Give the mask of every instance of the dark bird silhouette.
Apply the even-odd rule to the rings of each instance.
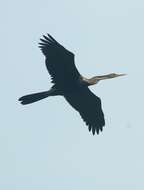
[[[32,103],[40,100],[45,98],[49,96],[55,96],[59,95],[63,96],[74,109],[78,111],[88,127],[89,131],[92,131],[93,135],[96,133],[99,134],[99,131],[102,131],[105,124],[104,114],[103,113],[100,98],[91,92],[88,87],[92,85],[96,84],[101,80],[114,78],[119,76],[123,76],[126,74],[116,74],[114,73],[106,75],[92,77],[92,78],[88,79],[82,76],[77,69],[74,62],[74,54],[66,49],[59,43],[49,34],[47,36],[43,35],[43,38],[39,39],[42,41],[39,44],[39,46],[46,58],[46,66],[49,73],[50,73],[53,85],[50,90],[38,93],[27,95],[20,98],[19,99],[23,105]]]

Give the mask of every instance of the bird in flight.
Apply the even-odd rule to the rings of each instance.
[[[53,85],[50,90],[41,92],[39,93],[35,93],[23,96],[18,100],[24,105],[29,104],[51,96],[55,96],[60,95],[64,97],[67,101],[75,110],[79,112],[80,115],[88,127],[89,131],[92,131],[93,136],[96,132],[98,135],[100,131],[102,131],[105,124],[105,121],[100,98],[93,94],[88,87],[97,83],[102,80],[109,79],[126,75],[124,74],[118,74],[112,73],[107,75],[97,76],[88,79],[82,76],[76,68],[74,58],[74,54],[65,48],[52,37],[52,36],[48,34],[43,36],[40,40],[42,41],[39,43],[39,46],[46,59],[45,63],[48,71],[51,76],[52,81]]]

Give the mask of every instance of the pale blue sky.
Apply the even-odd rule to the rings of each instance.
[[[0,72],[1,90],[0,146],[0,189],[5,190],[58,190],[129,190],[144,190],[144,184],[143,180],[144,172],[144,153],[143,149],[144,141],[144,126],[143,111],[144,105],[143,101],[144,93],[143,87],[144,75],[144,2],[139,0],[104,0],[100,1],[94,0],[89,0],[85,1],[79,0],[68,1],[64,0],[58,1],[41,0],[21,1],[15,0],[11,1],[5,0],[0,4],[0,22],[1,20],[0,39],[1,54],[0,58],[1,66]],[[87,77],[114,72],[123,73],[128,73],[127,77],[119,78],[102,82],[91,88],[93,92],[101,98],[106,120],[106,126],[103,132],[99,135],[93,136],[88,130],[78,113],[73,110],[62,97],[52,97],[31,105],[25,106],[20,105],[17,100],[20,96],[34,92],[46,90],[50,88],[50,78],[46,70],[44,62],[44,57],[38,48],[39,37],[47,32],[52,35],[68,49],[74,52],[76,56],[76,64],[81,73]]]

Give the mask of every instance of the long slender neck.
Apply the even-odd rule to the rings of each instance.
[[[104,75],[92,77],[93,78],[88,79],[89,85],[92,85],[97,83],[101,80],[110,79],[115,78],[120,76],[124,76],[127,74],[120,74],[112,73],[110,74]]]
[[[109,74],[107,75],[95,76],[91,78],[88,80],[90,85],[96,84],[97,83],[101,80],[109,79],[114,78],[110,75],[112,74]]]

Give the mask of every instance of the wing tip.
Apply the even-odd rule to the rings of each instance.
[[[102,133],[103,129],[103,127],[106,125],[96,126],[90,126],[89,124],[88,129],[90,133],[92,130],[93,137],[95,134],[99,135],[101,131]]]

